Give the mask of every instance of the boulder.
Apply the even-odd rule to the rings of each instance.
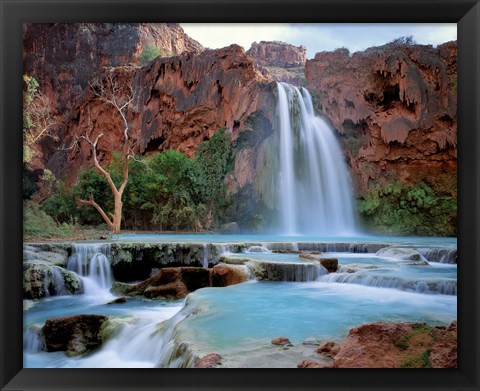
[[[210,273],[209,269],[198,267],[181,267],[177,268],[164,268],[156,275],[138,284],[127,286],[128,284],[116,285],[111,289],[116,293],[120,291],[124,294],[132,296],[143,296],[152,299],[177,299],[184,298],[189,293],[201,288],[210,286]]]
[[[218,354],[208,354],[207,356],[203,357],[195,367],[196,368],[213,368],[217,367],[222,364],[221,363],[222,356]]]
[[[79,276],[74,273],[60,267],[44,261],[36,260],[23,262],[23,295],[25,299],[39,299],[44,297],[53,295],[76,294],[83,293],[83,283]]]
[[[338,271],[338,259],[336,258],[328,258],[322,257],[321,253],[318,251],[306,252],[308,251],[302,251],[298,254],[300,258],[319,262],[329,273]]]
[[[219,264],[214,266],[211,270],[211,286],[216,287],[224,287],[248,281],[250,278],[250,272],[247,266],[239,265],[233,265]]]
[[[273,345],[286,346],[293,346],[293,345],[288,338],[284,337],[278,337],[273,339],[272,338],[271,342]]]
[[[43,336],[46,350],[50,352],[57,351],[65,351],[67,355],[71,356],[83,354],[92,349],[96,348],[101,345],[103,341],[100,335],[101,326],[110,318],[103,315],[76,315],[72,316],[52,319],[48,319],[42,329]]]
[[[108,304],[119,304],[127,302],[127,298],[123,296],[118,298],[117,298],[107,303]]]

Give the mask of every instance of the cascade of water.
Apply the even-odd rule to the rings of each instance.
[[[271,253],[273,252],[264,246],[260,246],[254,245],[255,246],[251,246],[244,252],[247,253]]]
[[[25,353],[37,353],[43,350],[43,344],[42,340],[40,336],[40,326],[33,326],[24,331],[23,339],[23,349]]]
[[[93,294],[110,289],[113,282],[111,267],[109,260],[110,252],[110,244],[101,243],[89,244],[82,243],[82,244],[75,243],[73,254],[68,260],[67,265],[67,269],[75,272],[83,278],[86,294]]]
[[[353,234],[357,231],[348,173],[340,147],[331,129],[323,119],[315,115],[311,96],[305,88],[300,89],[285,83],[277,83],[278,91],[278,113],[280,132],[280,168],[279,205],[282,229],[283,233],[288,235],[303,234],[338,235]]]
[[[203,256],[202,265],[204,268],[208,268],[209,266],[208,256],[209,257],[208,245],[205,243],[203,246]]]

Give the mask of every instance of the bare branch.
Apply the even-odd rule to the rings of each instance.
[[[109,227],[111,228],[113,227],[113,223],[108,217],[103,210],[94,200],[93,194],[90,194],[90,196],[89,200],[85,200],[80,198],[77,198],[77,202],[83,204],[85,204],[93,206],[100,214]]]

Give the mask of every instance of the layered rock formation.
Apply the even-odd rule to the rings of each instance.
[[[355,186],[359,195],[364,195],[370,187],[397,179],[405,183],[414,183],[424,180],[434,187],[441,188],[447,196],[456,192],[456,105],[456,69],[457,47],[456,42],[449,42],[435,48],[431,46],[390,44],[351,54],[346,49],[317,53],[314,59],[306,61],[305,72],[309,89],[313,94],[320,112],[331,121],[338,132],[352,170]]]
[[[259,67],[264,75],[276,81],[280,81],[299,86],[305,84],[304,68],[306,60],[306,47],[302,45],[298,47],[287,43],[276,41],[261,41],[260,43],[254,42],[246,54],[252,58]]]
[[[163,56],[168,56],[180,54],[185,51],[194,52],[203,50],[203,46],[186,35],[180,25],[173,23],[135,23],[127,24],[105,23],[30,23],[24,25],[23,53],[24,73],[34,77],[40,82],[42,92],[50,98],[53,104],[52,109],[56,112],[63,112],[72,107],[75,101],[88,86],[89,81],[103,67],[110,66],[114,67],[129,64],[136,65],[143,50],[149,46],[155,46]]]
[[[169,149],[175,149],[192,156],[201,141],[209,139],[219,128],[226,127],[235,141],[251,114],[260,111],[271,118],[273,105],[271,89],[266,80],[256,69],[252,61],[246,57],[241,47],[233,45],[224,49],[206,50],[199,54],[185,53],[179,56],[157,59],[144,68],[120,67],[104,70],[111,73],[118,84],[125,87],[130,86],[136,94],[134,102],[129,108],[127,114],[132,137],[137,139],[136,152],[143,153]],[[114,108],[102,101],[89,89],[82,100],[74,107],[62,133],[62,147],[69,147],[88,131],[92,140],[100,133],[104,134],[97,147],[101,160],[111,158],[111,152],[121,150],[123,141],[123,128],[119,117]],[[58,176],[73,181],[82,167],[92,166],[91,147],[86,141],[76,148],[68,150],[54,149],[47,143],[43,144],[48,167]]]

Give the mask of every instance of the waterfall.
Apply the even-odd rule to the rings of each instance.
[[[311,96],[305,88],[300,89],[285,83],[277,83],[278,91],[278,116],[280,132],[280,168],[279,203],[281,227],[284,234],[289,235],[307,234],[326,235],[336,235],[355,234],[356,224],[348,172],[341,149],[331,129],[323,119],[315,115]]]
[[[111,267],[109,259],[110,253],[110,244],[84,244],[86,243],[79,244],[75,243],[73,253],[67,262],[67,270],[73,271],[83,278],[86,294],[97,294],[110,289],[113,282]]]
[[[208,268],[209,266],[209,259],[208,261],[209,255],[208,246],[205,242],[205,244],[203,244],[203,254],[202,265],[204,268]]]

